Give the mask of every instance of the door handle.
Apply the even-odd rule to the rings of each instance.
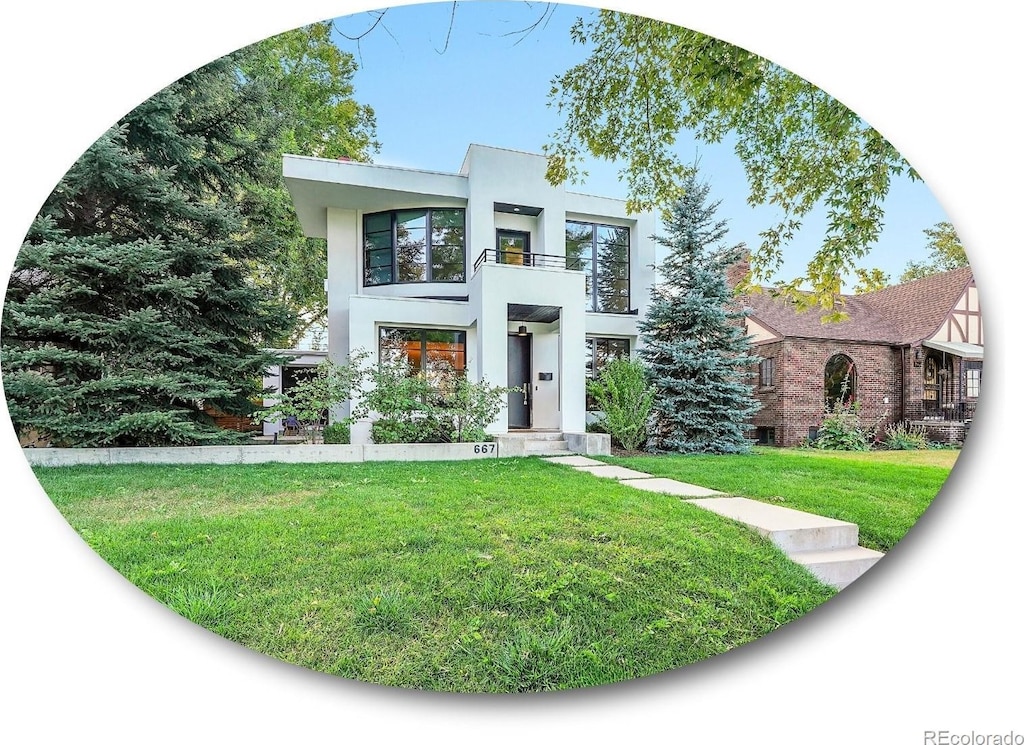
[[[528,404],[529,380],[523,383],[523,406],[527,406]]]

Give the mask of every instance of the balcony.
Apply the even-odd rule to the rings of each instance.
[[[495,263],[515,266],[579,270],[574,267],[568,267],[565,256],[508,250],[487,249],[482,252],[473,264],[473,270],[475,274],[484,263]]]

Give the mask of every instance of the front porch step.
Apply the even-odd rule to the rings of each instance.
[[[568,444],[564,439],[550,439],[532,440],[526,442],[525,449],[526,455],[565,455],[569,453]]]
[[[495,436],[495,440],[499,445],[499,453],[509,457],[524,456],[565,456],[571,454],[567,440],[562,432],[553,430],[516,430]]]
[[[860,546],[820,551],[805,551],[788,553],[791,560],[804,566],[822,582],[843,589],[872,567],[885,554]]]
[[[557,441],[564,440],[563,432],[557,431],[536,430],[518,431],[513,430],[505,434],[501,435],[502,437],[515,438],[521,438],[530,441]]]

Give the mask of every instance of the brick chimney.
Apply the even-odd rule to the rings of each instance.
[[[750,274],[750,253],[748,249],[744,247],[741,248],[737,258],[726,270],[726,279],[728,287],[734,291],[738,284]]]

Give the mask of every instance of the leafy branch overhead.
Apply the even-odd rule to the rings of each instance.
[[[841,281],[871,249],[883,228],[884,204],[892,179],[904,175],[917,180],[917,174],[893,146],[846,106],[800,77],[755,54],[702,33],[652,19],[603,10],[592,20],[578,19],[571,32],[573,42],[591,47],[588,58],[554,79],[549,98],[563,119],[548,148],[548,178],[553,184],[577,180],[584,175],[580,164],[585,155],[624,163],[620,174],[629,186],[629,210],[664,209],[680,197],[680,185],[694,170],[675,152],[678,135],[686,129],[704,143],[719,143],[731,137],[748,179],[750,205],[770,205],[778,211],[779,219],[760,234],[762,244],[752,253],[749,285],[771,282],[781,268],[783,251],[813,208],[825,206],[828,226],[804,276],[776,283],[778,289],[804,307],[821,306],[835,317],[841,314]]]

